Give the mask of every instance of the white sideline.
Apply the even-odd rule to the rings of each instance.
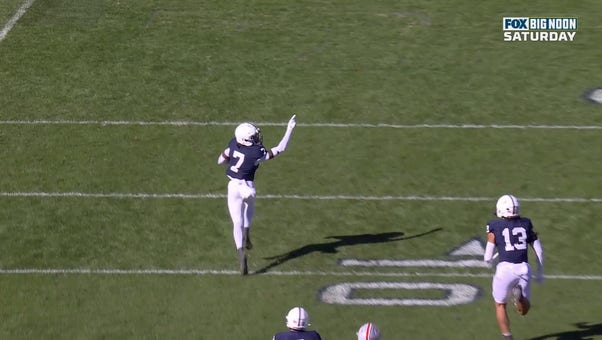
[[[234,275],[239,276],[240,272],[235,270],[213,269],[113,269],[109,268],[103,269],[90,269],[84,268],[70,269],[50,268],[46,269],[38,268],[20,268],[16,269],[0,269],[0,275],[75,275],[79,274],[102,275]],[[348,271],[344,272],[340,271],[269,271],[257,275],[276,276],[369,276],[392,277],[450,277],[490,278],[493,273],[452,273],[424,272],[392,272]],[[546,279],[569,280],[577,280],[598,281],[602,280],[602,275],[586,275],[551,274],[545,276]]]
[[[398,124],[376,123],[334,123],[330,122],[322,123],[306,123],[298,122],[296,126],[305,127],[351,128],[382,128],[405,129],[547,129],[570,130],[602,130],[602,125],[559,125],[531,124],[524,125],[508,124]],[[178,127],[191,126],[236,126],[240,122],[216,121],[149,121],[101,120],[0,120],[0,125],[81,125],[104,126],[174,126]],[[261,126],[286,126],[288,123],[274,122],[255,122]]]
[[[195,194],[173,193],[94,193],[72,192],[0,192],[0,197],[29,197],[52,198],[67,198],[71,197],[80,198],[106,198],[129,199],[225,199],[227,194],[215,193],[199,193]],[[361,200],[384,201],[466,201],[470,202],[479,201],[493,201],[498,198],[492,197],[472,197],[417,195],[375,196],[351,195],[290,195],[264,194],[257,197],[261,199],[286,199],[309,200]],[[577,197],[555,198],[529,197],[523,197],[520,201],[552,203],[558,202],[569,203],[602,203],[602,198],[583,198]]]
[[[0,42],[4,40],[7,35],[17,22],[25,13],[31,6],[35,1],[36,0],[26,0],[20,7],[17,11],[13,16],[4,26],[0,31]]]

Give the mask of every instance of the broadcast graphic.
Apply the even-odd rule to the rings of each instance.
[[[504,41],[509,41],[513,42],[518,41],[549,42],[569,42],[574,41],[578,25],[577,18],[564,17],[548,18],[536,17],[532,18],[526,17],[504,17],[502,22],[504,37]]]

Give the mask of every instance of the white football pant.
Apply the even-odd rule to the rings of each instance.
[[[518,284],[521,286],[523,296],[530,300],[530,283],[531,269],[529,263],[518,263],[518,264],[506,262],[501,262],[497,265],[492,284],[492,294],[496,303],[504,303],[509,297],[511,293],[511,289]]]
[[[254,203],[256,192],[253,181],[246,181],[232,178],[228,184],[228,205],[229,213],[231,217],[233,225],[233,235],[236,248],[239,249],[243,247],[243,228],[249,228],[254,214]]]

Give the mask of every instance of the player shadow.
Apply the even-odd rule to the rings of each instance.
[[[594,339],[591,337],[602,335],[602,323],[594,324],[590,324],[586,322],[580,322],[573,324],[580,330],[575,330],[563,332],[553,333],[531,338],[528,340],[546,340],[550,339],[561,340],[585,340]]]
[[[356,245],[361,244],[384,243],[405,240],[420,237],[442,230],[442,228],[436,228],[423,233],[404,237],[404,232],[389,232],[374,234],[345,235],[337,236],[327,236],[326,239],[334,239],[335,241],[323,243],[317,243],[306,245],[283,254],[264,258],[273,261],[266,266],[254,272],[254,274],[260,274],[268,272],[269,270],[286,262],[315,252],[328,253],[337,253],[339,247]]]

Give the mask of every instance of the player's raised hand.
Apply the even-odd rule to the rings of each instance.
[[[296,122],[295,117],[296,119],[296,114],[294,114],[290,119],[288,123],[288,129],[294,129],[295,125],[296,127]]]

